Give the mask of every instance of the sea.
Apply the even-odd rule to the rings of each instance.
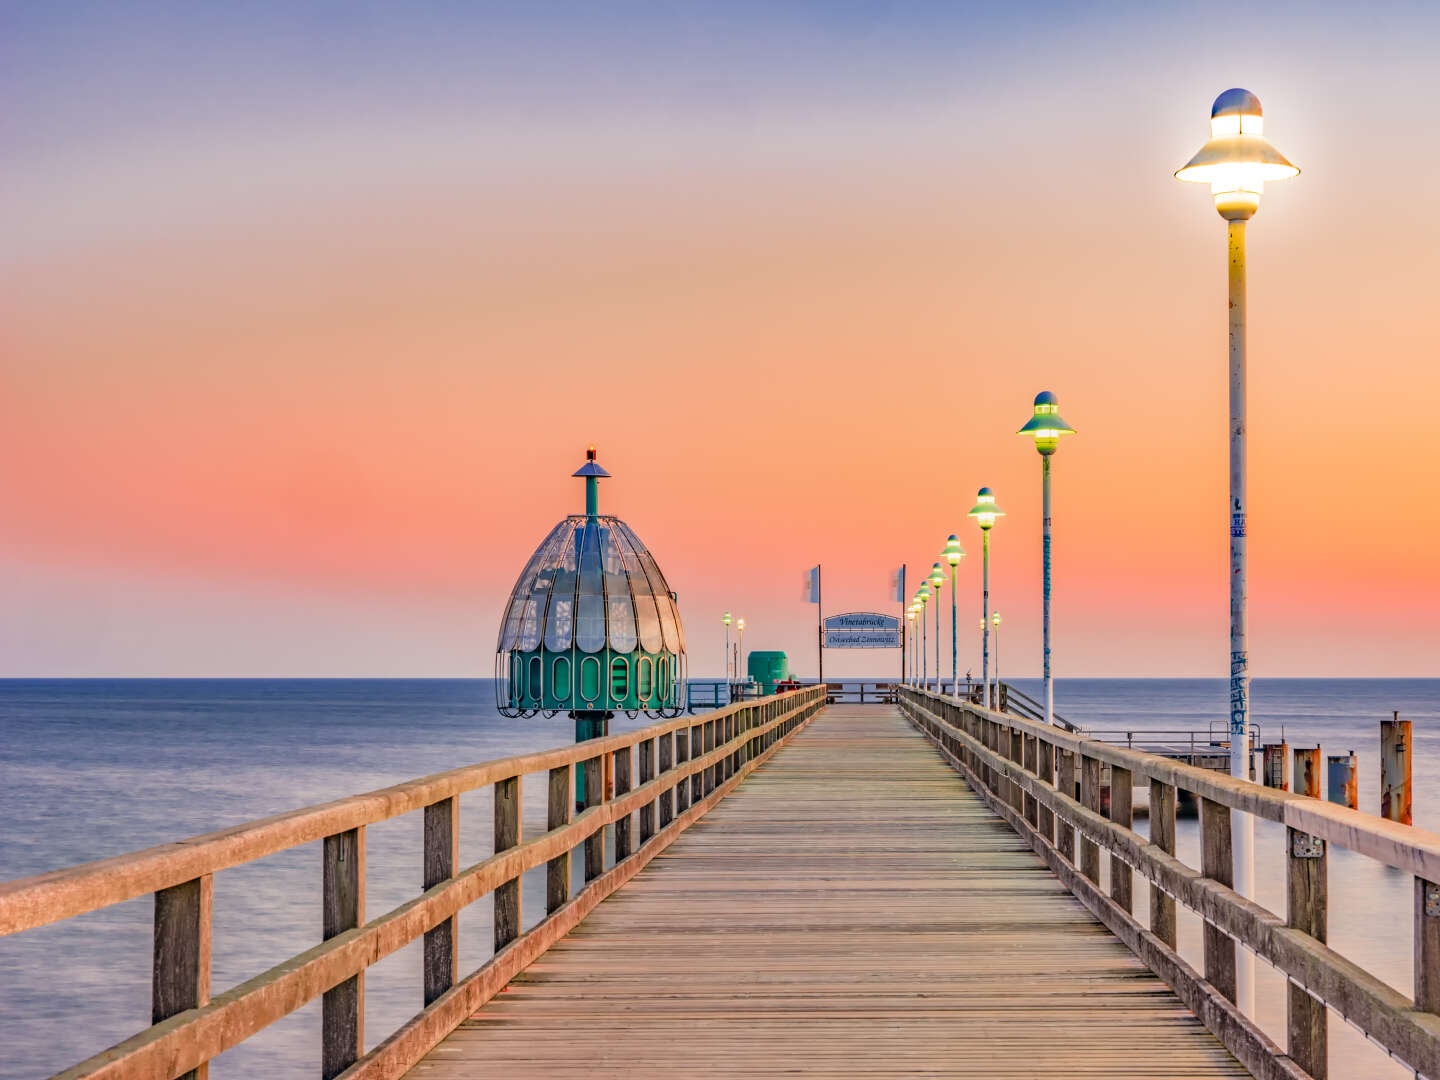
[[[470,763],[568,744],[574,733],[567,717],[504,718],[496,708],[494,682],[487,679],[0,679],[0,880],[8,880],[159,844]],[[0,1080],[48,1076],[132,1035],[149,1024],[151,900],[148,896],[0,940]],[[1440,831],[1440,679],[1259,679],[1253,683],[1253,712],[1264,740],[1359,754],[1359,807],[1376,813],[1379,801],[1379,721],[1395,713],[1414,722],[1414,809],[1416,826]],[[215,875],[212,993],[219,994],[315,944],[321,936],[319,843],[273,855]],[[1347,851],[1331,848],[1329,944],[1407,994],[1411,991],[1412,878]],[[1056,711],[1070,720],[1109,731],[1208,731],[1228,714],[1224,679],[1075,679],[1056,682]],[[320,1008],[316,1000],[212,1062],[213,1077],[311,1078],[318,1073]],[[421,816],[413,813],[367,829],[367,913],[372,918],[412,898],[420,889]],[[411,944],[367,970],[364,1042],[372,1048],[420,1008],[419,944]],[[1337,1017],[1331,1017],[1332,1076],[1381,1079],[1413,1075]],[[1262,822],[1257,827],[1257,900],[1284,916],[1284,829]],[[491,810],[487,791],[461,797],[461,865],[490,854]],[[482,901],[460,915],[461,971],[477,968],[490,955],[490,904]],[[1257,963],[1257,1020],[1284,1046],[1284,980],[1262,961]],[[538,777],[523,784],[525,831],[544,831],[544,783]],[[523,883],[525,927],[543,918],[543,867]],[[1200,923],[1181,909],[1181,950],[1200,969]],[[1192,819],[1179,825],[1179,857],[1199,865],[1199,825]],[[648,721],[619,715],[611,731],[641,727]],[[1148,889],[1137,886],[1137,915],[1144,919]],[[1037,681],[1016,679],[1018,689],[1038,697]]]

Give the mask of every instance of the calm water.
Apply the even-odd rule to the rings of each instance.
[[[507,720],[496,714],[489,680],[3,680],[0,694],[0,880],[147,846],[464,764],[570,742],[568,719]],[[0,941],[0,1078],[41,1077],[131,1035],[148,1020],[151,900],[145,898]],[[1260,680],[1254,687],[1254,710],[1268,741],[1284,732],[1291,746],[1322,744],[1327,752],[1359,751],[1361,809],[1378,806],[1378,720],[1396,709],[1415,722],[1415,823],[1440,830],[1440,680]],[[320,933],[318,845],[309,845],[215,875],[213,989],[217,994],[315,943]],[[1411,879],[1340,850],[1331,856],[1331,945],[1409,992]],[[1071,720],[1107,727],[1200,728],[1226,712],[1222,680],[1072,680],[1059,685],[1056,708]],[[316,1001],[214,1062],[214,1076],[311,1077],[317,1072],[319,1007]],[[368,912],[373,918],[419,891],[420,819],[413,814],[368,829]],[[411,945],[368,970],[366,990],[366,1045],[377,1043],[419,1007],[418,949]],[[1333,1076],[1409,1076],[1343,1024],[1332,1024]],[[1283,915],[1283,831],[1262,823],[1256,837],[1260,902]],[[462,864],[489,854],[490,806],[484,792],[462,797]],[[488,903],[461,915],[462,970],[473,970],[489,953]],[[1283,984],[1262,962],[1258,986],[1260,1021],[1283,1044]],[[543,783],[529,782],[525,791],[526,829],[544,829]],[[543,868],[525,881],[526,926],[541,918]],[[1198,865],[1198,827],[1181,822],[1180,857]],[[1182,921],[1182,949],[1199,965],[1199,923]],[[621,716],[613,730],[641,725]]]

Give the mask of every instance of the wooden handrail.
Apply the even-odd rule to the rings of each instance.
[[[1271,789],[1139,751],[1129,750],[908,687],[901,695],[901,707],[1097,916],[1167,982],[1255,1075],[1324,1078],[1327,1069],[1325,1007],[1333,1008],[1393,1055],[1425,1075],[1440,1076],[1440,1003],[1428,988],[1440,983],[1440,895],[1432,884],[1440,837],[1298,794]],[[1335,843],[1416,875],[1416,993],[1414,1001],[1325,945],[1326,842]],[[1290,896],[1286,919],[1235,892],[1228,883],[1229,808],[1285,824]],[[1234,1006],[1234,948],[1238,940],[1290,979],[1288,1058]],[[1195,870],[1174,857],[1173,816],[1177,789],[1200,795],[1207,870]],[[1197,913],[1206,924],[1206,971],[1203,979],[1180,958],[1175,943],[1174,900]],[[1143,838],[1131,829],[1128,790],[1136,778],[1149,779],[1152,796],[1152,838]],[[1151,931],[1147,931],[1132,917],[1129,880],[1133,869],[1152,882]],[[1112,765],[1111,816],[1099,813],[1098,768]],[[1101,848],[1110,858],[1111,894],[1099,890]],[[1061,786],[1053,785],[1055,755],[1060,757]],[[1074,862],[1073,835],[1081,836],[1080,863]],[[1078,772],[1087,776],[1078,793],[1072,785]],[[1126,786],[1126,796],[1116,799],[1114,784]]]
[[[393,1075],[413,1062],[659,852],[824,706],[823,688],[810,687],[567,747],[474,765],[155,848],[0,885],[0,933],[13,933],[154,892],[156,896],[155,1022],[132,1037],[61,1074],[64,1078],[204,1077],[207,1061],[318,996],[324,996],[322,1077]],[[209,993],[209,893],[213,872],[323,837],[326,940],[211,1000]],[[422,808],[426,811],[427,861],[454,871],[428,884],[419,896],[374,919],[364,919],[364,826]],[[399,1032],[365,1056],[360,1031],[360,982],[367,967],[424,935],[426,1007]],[[453,869],[455,795],[489,784],[496,784],[496,853],[466,869]],[[478,970],[457,982],[453,916],[489,892],[496,901],[496,954]],[[564,863],[563,893],[551,892],[546,918],[526,933],[518,933],[519,878],[527,869]],[[536,772],[550,773],[550,829],[532,840],[520,837],[519,777]],[[570,771],[578,764],[586,769],[588,807],[570,819]],[[569,897],[568,853],[584,846],[587,885],[576,897]],[[606,871],[599,843],[607,826],[616,825],[616,864]],[[615,761],[615,797],[603,797],[601,761]],[[631,845],[630,817],[640,812],[640,845]],[[632,750],[640,757],[640,784],[630,787]],[[686,748],[672,758],[666,748],[672,741]],[[658,744],[662,769],[652,771]]]

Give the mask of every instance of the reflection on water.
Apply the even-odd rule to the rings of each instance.
[[[0,879],[12,878],[167,841],[468,763],[570,742],[573,733],[566,717],[509,720],[496,715],[489,680],[4,680],[0,690]],[[152,901],[146,897],[0,941],[0,1079],[46,1075],[132,1035],[148,1021]],[[1396,708],[1415,722],[1415,810],[1417,826],[1440,828],[1436,781],[1440,771],[1440,680],[1259,680],[1254,686],[1254,710],[1269,740],[1284,731],[1291,746],[1321,743],[1327,752],[1359,751],[1361,809],[1378,807],[1378,720]],[[318,843],[221,872],[215,877],[213,986],[218,993],[311,946],[320,936]],[[1334,848],[1330,860],[1330,943],[1407,994],[1411,980],[1410,878]],[[1057,684],[1057,708],[1069,718],[1098,726],[1200,728],[1226,713],[1224,680],[1073,680]],[[318,1069],[318,1001],[293,1014],[213,1063],[214,1076],[312,1077]],[[415,896],[420,882],[421,817],[415,813],[367,829],[368,913],[373,917]],[[372,1047],[419,1008],[419,945],[411,945],[367,971],[366,1042]],[[1410,1076],[1338,1021],[1332,1025],[1332,1076]],[[1256,832],[1259,901],[1284,915],[1283,829],[1262,822]],[[461,797],[461,859],[467,865],[487,855],[492,827],[488,791]],[[489,904],[481,901],[461,914],[461,970],[477,967],[490,952]],[[1284,1045],[1284,982],[1261,962],[1256,997],[1261,1024]],[[525,829],[544,830],[545,788],[540,777],[524,785]],[[543,916],[542,867],[528,874],[523,889],[527,927]],[[1181,950],[1200,967],[1200,924],[1181,914]],[[1179,856],[1198,866],[1198,825],[1180,822]],[[1143,919],[1148,890],[1137,888],[1137,910]],[[619,716],[616,731],[645,723]]]

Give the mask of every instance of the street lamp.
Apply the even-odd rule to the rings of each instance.
[[[1053,724],[1053,686],[1051,670],[1051,604],[1052,582],[1051,541],[1051,459],[1062,435],[1075,433],[1058,415],[1058,400],[1052,392],[1044,391],[1035,397],[1032,417],[1017,433],[1033,437],[1042,462],[1042,661],[1045,719],[1046,724]]]
[[[968,516],[974,518],[982,531],[982,680],[987,697],[989,692],[989,584],[990,548],[989,539],[990,531],[998,517],[1005,514],[997,507],[992,490],[987,486],[979,489],[975,506],[968,512]],[[994,706],[987,702],[987,707]]]
[[[921,607],[920,619],[922,632],[921,669],[921,687],[928,685],[928,645],[925,614],[931,593],[930,586],[928,580],[923,580],[917,594]]]
[[[943,692],[940,657],[941,639],[940,616],[940,592],[945,576],[941,562],[937,561],[933,564],[931,573],[928,580],[935,590],[936,607],[935,622],[937,635],[936,650],[936,694]]]
[[[992,619],[994,630],[995,646],[994,653],[995,657],[994,672],[994,695],[995,707],[998,711],[1001,707],[1000,690],[1001,677],[1000,679],[999,648],[1000,641],[999,634],[1002,618],[998,611],[993,614]]]
[[[742,616],[736,622],[738,636],[736,666],[735,676],[737,681],[744,685],[746,678],[742,673],[744,668],[743,634],[745,627],[745,621]],[[742,697],[744,692],[742,688]]]
[[[725,649],[725,675],[728,695],[728,688],[731,682],[731,659],[730,628],[732,620],[731,613],[727,610],[723,616],[722,620],[725,627],[726,640]]]
[[[914,627],[917,611],[913,601],[906,611],[906,617],[910,623],[906,637],[909,655],[909,664],[907,670],[907,683],[914,684],[913,672],[915,656]]]
[[[1264,136],[1261,104],[1255,94],[1239,88],[1225,91],[1213,102],[1210,139],[1175,175],[1179,180],[1210,184],[1217,212],[1227,221],[1228,238],[1230,637],[1230,731],[1232,776],[1249,779],[1250,766],[1247,616],[1246,360],[1246,222],[1257,212],[1265,181],[1279,181],[1300,173]],[[1244,898],[1254,896],[1254,821],[1248,814],[1232,811],[1234,889]],[[1254,957],[1242,947],[1237,958],[1237,1007],[1247,1015],[1253,1015]]]
[[[958,634],[956,580],[956,568],[966,554],[956,535],[952,533],[947,540],[943,554],[950,567],[952,595],[952,699],[959,701],[958,684]]]

